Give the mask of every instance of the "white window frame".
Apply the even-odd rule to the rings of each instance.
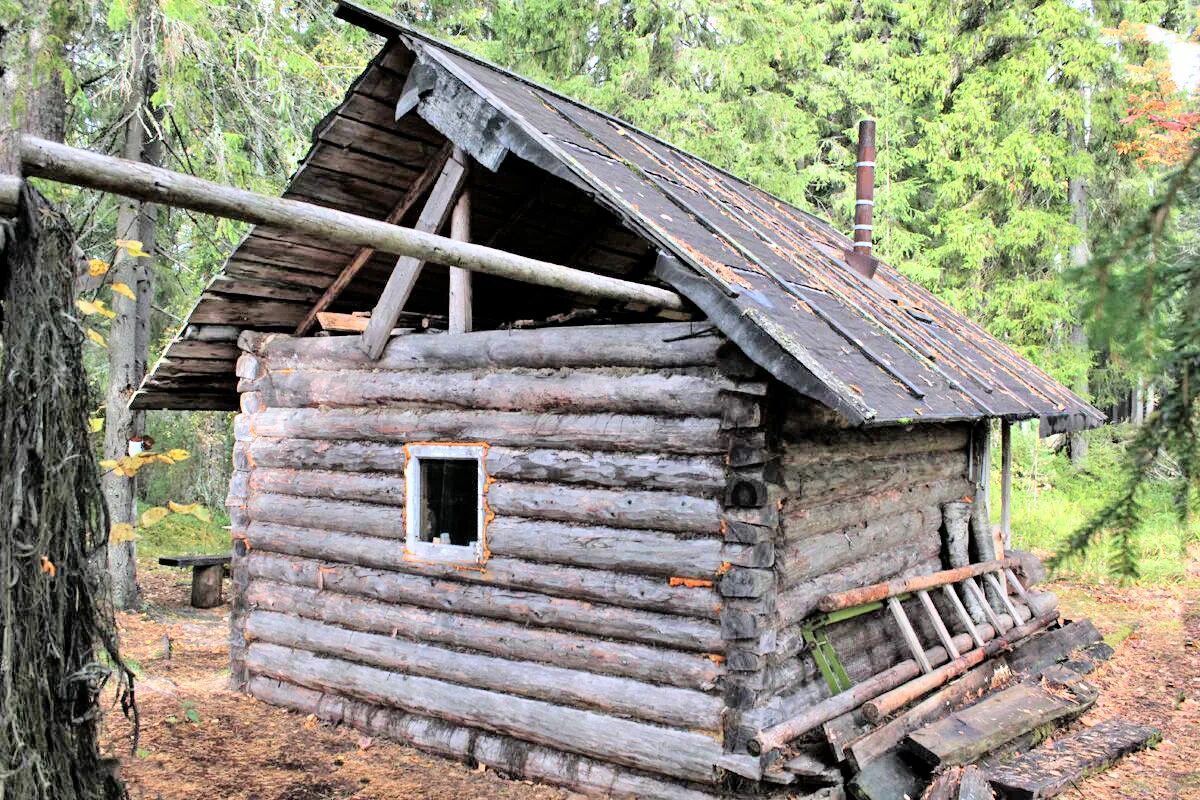
[[[484,494],[487,480],[484,459],[486,447],[480,444],[411,444],[406,447],[407,455],[405,470],[405,550],[419,560],[461,563],[480,563],[484,552],[485,532],[485,509]],[[471,545],[437,544],[420,539],[421,527],[420,510],[422,506],[421,459],[436,460],[475,460],[478,465],[477,473],[478,481],[476,494],[478,539]]]

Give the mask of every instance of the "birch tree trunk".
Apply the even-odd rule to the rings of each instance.
[[[1068,199],[1071,210],[1071,220],[1079,232],[1079,239],[1069,247],[1069,256],[1072,267],[1077,269],[1086,267],[1091,258],[1089,235],[1088,191],[1086,179],[1081,175],[1068,180]],[[1090,87],[1081,88],[1085,110],[1085,118],[1081,129],[1071,127],[1072,148],[1078,153],[1084,153],[1087,148],[1090,119]],[[1072,465],[1077,468],[1083,467],[1087,457],[1087,441],[1082,431],[1068,433],[1068,449]],[[1069,344],[1080,353],[1088,353],[1088,334],[1082,324],[1076,322],[1071,325]],[[1070,388],[1085,399],[1089,391],[1088,373],[1085,368],[1082,377]]]
[[[113,293],[113,308],[117,315],[111,322],[109,337],[109,380],[106,398],[105,457],[116,460],[128,454],[130,438],[144,434],[144,412],[132,412],[126,405],[146,375],[152,286],[152,275],[148,258],[130,256],[127,250],[119,248],[112,269],[112,283],[124,283],[135,293],[136,301]],[[161,133],[148,103],[156,82],[154,3],[143,0],[137,4],[136,17],[130,29],[131,43],[130,88],[125,110],[125,129],[121,157],[153,164],[161,160]],[[114,606],[119,609],[134,609],[139,601],[136,577],[136,541],[110,542],[108,555]],[[152,252],[156,230],[153,205],[122,198],[118,207],[115,240],[139,240],[147,252]],[[136,524],[135,479],[110,472],[104,476],[103,487],[113,525],[124,522]]]

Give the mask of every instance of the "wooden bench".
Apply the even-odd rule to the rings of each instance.
[[[160,565],[183,568],[190,567],[192,571],[191,606],[198,608],[211,608],[220,605],[222,601],[222,580],[225,568],[231,561],[231,555],[198,555],[194,556],[165,556],[158,559]]]

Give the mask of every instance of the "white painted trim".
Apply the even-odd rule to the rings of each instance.
[[[461,563],[480,563],[484,552],[485,524],[485,511],[484,494],[487,481],[484,462],[485,446],[478,444],[411,444],[406,447],[407,457],[405,468],[405,551],[420,560]],[[421,476],[420,463],[422,459],[473,459],[478,463],[477,506],[477,539],[471,546],[436,544],[420,540]]]

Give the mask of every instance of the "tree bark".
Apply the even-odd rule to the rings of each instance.
[[[1079,232],[1079,240],[1069,247],[1069,256],[1072,267],[1078,269],[1086,267],[1091,259],[1089,232],[1088,192],[1086,179],[1080,175],[1068,181],[1068,199],[1071,209],[1071,220]],[[1087,456],[1087,441],[1082,430],[1068,433],[1068,449],[1072,465],[1079,469],[1085,465]],[[1069,345],[1080,353],[1088,353],[1088,335],[1082,324],[1075,322],[1070,326]],[[1087,120],[1082,131],[1072,127],[1072,147],[1078,153],[1086,152],[1087,144]],[[1071,388],[1082,397],[1087,397],[1089,390],[1088,375],[1086,369],[1082,376]],[[1090,88],[1083,87],[1085,114],[1090,114]]]
[[[130,438],[144,434],[144,412],[130,410],[127,405],[147,372],[150,304],[153,290],[150,267],[129,254],[126,248],[119,248],[111,271],[113,283],[123,283],[135,293],[135,301],[114,294],[113,305],[116,316],[111,322],[108,340],[109,360],[109,382],[106,397],[104,457],[115,460],[128,454]],[[156,83],[154,4],[146,2],[137,3],[137,15],[130,29],[131,42],[130,87],[124,113],[126,118],[121,157],[154,165],[161,157],[161,140],[148,102]],[[139,594],[136,578],[136,541],[109,544],[109,565],[114,607],[129,610],[138,606]],[[125,199],[119,202],[115,240],[139,240],[145,248],[153,248],[156,231],[154,207],[139,201]],[[102,481],[113,524],[136,523],[135,479],[108,472]]]

